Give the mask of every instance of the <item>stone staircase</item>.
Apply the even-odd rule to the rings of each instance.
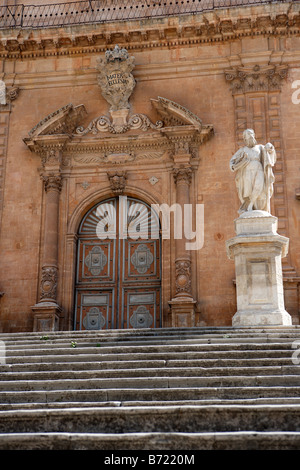
[[[282,328],[235,328],[213,327],[185,329],[163,329],[1,334],[0,339],[5,344],[6,364],[0,365],[0,449],[100,450],[259,450],[284,449],[291,450],[300,449],[300,356],[297,352],[300,347],[300,326]]]

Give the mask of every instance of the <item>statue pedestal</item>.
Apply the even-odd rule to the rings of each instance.
[[[237,300],[237,311],[232,320],[232,326],[287,326],[292,324],[291,317],[285,309],[284,302],[281,258],[287,256],[289,239],[277,234],[277,218],[264,211],[254,210],[242,214],[235,222],[235,228],[237,236],[226,242],[227,256],[235,261]]]

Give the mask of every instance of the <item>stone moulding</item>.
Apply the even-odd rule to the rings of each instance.
[[[40,28],[33,30],[12,29],[0,30],[0,58],[27,58],[55,56],[77,55],[83,53],[98,53],[105,52],[108,46],[118,42],[125,46],[128,50],[163,47],[168,47],[174,45],[184,45],[225,41],[245,37],[253,37],[261,35],[286,36],[299,35],[300,15],[298,2],[271,2],[267,4],[231,8],[229,10],[220,8],[212,12],[207,12],[194,15],[176,16],[172,18],[172,27],[170,28],[169,18],[152,18],[141,22],[133,19],[122,23],[111,22],[103,28],[103,24],[92,24],[87,28],[85,24],[74,27],[54,27],[50,29]]]

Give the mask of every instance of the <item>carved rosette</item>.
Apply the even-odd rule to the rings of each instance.
[[[56,301],[57,288],[58,276],[58,271],[57,267],[53,266],[42,266],[41,282],[41,286],[40,301]]]
[[[175,278],[176,292],[176,296],[182,295],[186,295],[191,296],[192,292],[191,279],[191,261],[187,259],[177,259],[175,262]]]
[[[123,194],[123,193],[125,189],[127,177],[127,173],[124,169],[120,171],[111,172],[107,172],[107,174],[110,184],[112,192],[117,195]]]
[[[183,184],[190,185],[192,180],[192,175],[193,171],[191,167],[181,167],[177,168],[174,168],[173,171],[174,180],[176,185],[181,184]]]

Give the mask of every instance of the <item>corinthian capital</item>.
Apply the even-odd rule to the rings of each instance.
[[[288,68],[286,65],[268,65],[264,66],[256,65],[253,67],[247,67],[241,66],[225,70],[225,78],[230,84],[232,94],[245,93],[249,92],[262,91],[280,90],[281,86],[282,80],[287,78]]]
[[[60,174],[50,173],[51,174],[43,175],[42,177],[44,184],[44,188],[46,192],[51,191],[55,191],[60,192],[62,187],[62,178]]]
[[[179,184],[181,183],[190,185],[192,178],[192,173],[193,171],[191,167],[179,167],[173,169],[173,174],[175,182],[175,184]]]

